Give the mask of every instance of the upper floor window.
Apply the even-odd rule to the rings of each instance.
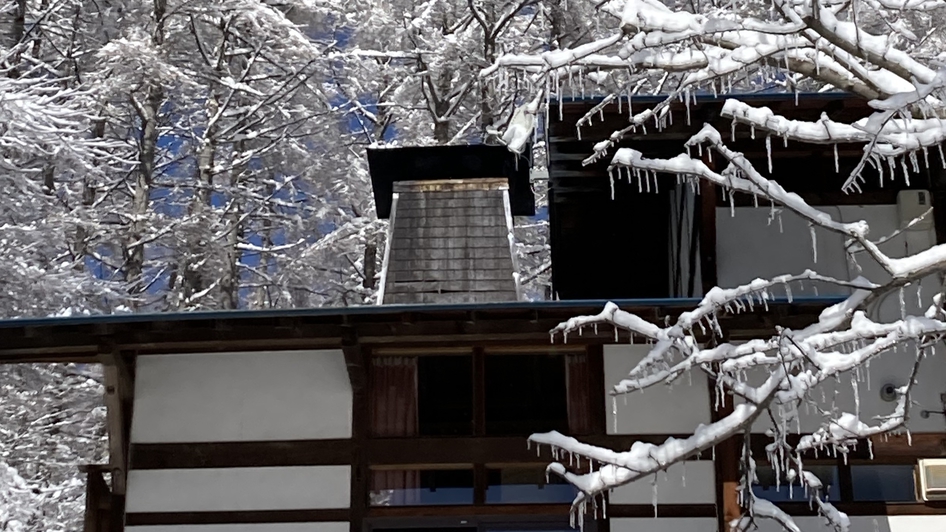
[[[370,434],[375,437],[464,436],[513,436],[555,430],[572,434],[588,434],[591,430],[593,380],[585,353],[565,354],[539,354],[479,353],[474,356],[471,349],[470,354],[458,354],[407,356],[375,356],[371,358],[369,381]]]

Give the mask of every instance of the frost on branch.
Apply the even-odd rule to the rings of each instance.
[[[841,178],[843,192],[857,194],[870,173],[883,185],[897,179],[908,185],[911,174],[946,169],[941,145],[946,139],[946,65],[934,58],[942,49],[942,4],[925,0],[891,0],[799,2],[783,1],[731,4],[670,4],[654,0],[628,0],[601,4],[601,18],[613,25],[581,45],[535,53],[508,53],[480,73],[487,80],[516,73],[532,87],[526,101],[539,97],[545,102],[593,90],[604,98],[575,123],[577,137],[610,107],[627,114],[627,124],[604,138],[598,138],[583,162],[609,161],[610,178],[635,183],[642,194],[666,186],[665,182],[715,185],[725,195],[748,194],[796,216],[811,228],[813,255],[817,256],[816,234],[832,233],[844,241],[849,262],[869,261],[871,273],[847,281],[813,271],[793,272],[727,289],[708,287],[700,304],[664,323],[653,323],[609,303],[599,314],[572,318],[551,331],[553,341],[564,341],[585,327],[611,326],[650,346],[648,352],[611,391],[618,396],[703,373],[715,384],[717,404],[737,404],[734,412],[707,426],[693,427],[692,436],[658,445],[639,442],[623,452],[600,449],[556,433],[532,435],[531,442],[551,446],[557,461],[548,467],[581,489],[572,511],[580,516],[602,493],[666,469],[732,437],[752,433],[754,425],[768,423],[766,456],[753,457],[747,447],[743,456],[742,517],[730,523],[736,530],[748,530],[760,519],[772,520],[791,532],[799,527],[775,505],[752,495],[755,459],[762,459],[806,494],[820,514],[838,531],[848,530],[849,519],[826,500],[824,485],[804,467],[808,453],[846,453],[890,432],[907,430],[920,363],[934,354],[946,331],[942,294],[916,294],[917,310],[906,304],[904,289],[937,282],[946,268],[946,246],[938,245],[907,256],[890,255],[889,237],[878,238],[866,222],[834,217],[771,179],[773,142],[833,146],[838,173],[838,144],[861,146],[860,162]],[[749,129],[768,152],[767,169],[727,146],[728,135],[707,124],[681,146],[678,156],[656,160],[624,143],[626,135],[657,134],[671,123],[670,105],[681,101],[685,110],[704,93],[729,96],[721,113],[736,128]],[[774,332],[737,343],[726,342],[724,316],[769,306],[776,298],[792,302],[792,285],[811,281],[845,287],[850,296],[823,312],[816,323],[799,330],[777,325]],[[846,90],[868,100],[871,114],[854,122],[824,115],[811,121],[793,119],[738,98],[738,92],[779,89],[789,92]],[[898,357],[896,399],[885,413],[873,417],[861,411],[859,382],[868,381],[871,360]],[[827,386],[846,386],[854,404],[843,408],[820,399]],[[800,415],[816,416],[818,427],[798,440],[787,436],[800,432]],[[894,320],[876,310],[888,299],[900,299],[900,311]],[[565,466],[575,457],[594,462],[591,471],[577,472]],[[638,93],[663,96],[655,105],[635,106]]]

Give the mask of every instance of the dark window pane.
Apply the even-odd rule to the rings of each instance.
[[[472,504],[474,499],[473,482],[473,470],[422,470],[372,471],[370,502],[371,506],[407,506]]]
[[[523,435],[554,430],[564,432],[568,430],[566,385],[564,355],[490,355],[485,358],[485,370],[486,434],[491,435]]]
[[[473,393],[472,356],[419,356],[418,361],[418,414],[420,435],[471,435],[473,418]]]
[[[485,502],[491,504],[510,503],[572,503],[578,491],[573,486],[557,476],[550,475],[546,484],[545,472],[544,468],[511,468],[498,470],[488,470],[488,483]]]
[[[914,466],[910,465],[860,465],[851,467],[854,501],[885,501],[889,502],[904,501],[915,501]]]
[[[801,486],[798,480],[789,485],[783,472],[777,488],[774,470],[770,467],[759,465],[756,470],[756,475],[759,483],[753,486],[753,493],[759,498],[775,502],[790,501],[805,501],[809,499],[804,487]],[[821,497],[833,501],[840,500],[840,493],[837,466],[806,466],[806,469],[820,479],[824,487]]]

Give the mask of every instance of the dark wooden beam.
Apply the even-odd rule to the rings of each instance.
[[[360,343],[356,331],[352,328],[346,327],[342,346],[352,388],[352,437],[350,442],[351,462],[350,501],[350,532],[362,532],[364,526],[363,519],[367,510],[369,483],[369,475],[366,443],[369,435],[369,417],[370,407],[369,400],[370,372],[368,368],[370,357],[367,347]]]
[[[946,243],[946,171],[940,166],[934,165],[928,170],[931,196],[931,204],[933,208],[934,225],[937,244]]]
[[[125,495],[134,389],[134,376],[131,363],[113,343],[109,342],[100,346],[100,358],[105,364],[104,370],[105,384],[105,402],[107,410],[106,420],[109,443],[109,455],[113,493],[120,496]]]
[[[840,511],[852,516],[935,515],[946,515],[946,501],[937,501],[935,502],[848,502],[833,502],[834,506]],[[782,502],[775,504],[789,515],[798,516],[812,516],[817,515],[817,511],[807,502]]]
[[[139,443],[131,445],[130,469],[178,469],[246,467],[312,466],[319,465],[347,465],[353,462],[352,441],[347,439],[317,440],[224,442],[163,443]]]
[[[534,447],[529,448],[526,437],[435,437],[409,438],[370,438],[366,441],[368,462],[372,466],[402,466],[406,468],[435,464],[505,464],[514,463],[544,465],[553,460],[547,448],[543,447],[541,453],[537,453]],[[672,437],[685,438],[684,434],[668,435],[615,435],[593,434],[576,437],[582,442],[613,449],[628,449],[636,441],[659,444]],[[708,452],[697,459],[711,460]]]
[[[699,214],[700,249],[700,280],[703,285],[703,294],[718,284],[716,270],[716,185],[705,183],[700,183]]]
[[[624,504],[608,505],[607,512],[609,517],[632,518],[649,518],[660,517],[683,517],[694,518],[705,517],[709,518],[716,517],[716,506],[712,504],[663,504],[655,506],[647,504],[628,505]]]
[[[127,513],[125,520],[127,526],[137,526],[231,524],[326,522],[348,521],[354,512],[347,509],[300,509],[293,510],[222,511]]]
[[[740,459],[744,442],[742,436],[733,436],[716,445],[714,452],[715,457],[714,464],[718,529],[721,532],[729,530],[729,523],[741,516],[742,512],[738,497],[738,488],[740,473]],[[711,409],[711,422],[720,421],[734,412],[734,395],[725,395],[720,398],[718,407],[713,407],[717,402],[716,395],[719,389],[711,380],[707,399]],[[728,337],[721,340],[728,341]],[[714,340],[711,345],[716,345]]]
[[[593,434],[605,436],[607,432],[608,406],[605,394],[605,384],[603,345],[589,345],[587,349],[588,364],[590,381],[589,386],[591,395],[590,400],[591,429]]]

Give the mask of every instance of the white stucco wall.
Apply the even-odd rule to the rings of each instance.
[[[160,512],[229,511],[346,508],[350,506],[350,466],[297,466],[285,467],[206,469],[133,470],[128,473],[126,512]]]
[[[666,473],[660,473],[657,477],[657,498],[658,504],[715,504],[715,473],[713,461],[692,461],[671,466]],[[652,504],[654,492],[653,477],[649,477],[615,489],[611,492],[609,500],[611,504]]]
[[[946,530],[946,516],[851,516],[850,532],[941,532]],[[829,532],[835,530],[825,524],[825,519],[818,517],[795,517],[795,522],[803,532]],[[774,522],[766,520],[759,520],[759,532],[782,532],[784,529]]]
[[[713,518],[611,518],[610,523],[610,532],[714,532],[718,530],[717,520]]]
[[[857,255],[862,272],[858,273],[845,259],[842,236],[817,229],[817,263],[813,262],[811,234],[808,224],[792,213],[782,212],[781,231],[777,219],[768,224],[769,208],[735,208],[734,218],[728,208],[717,209],[718,278],[721,286],[732,287],[759,277],[766,278],[787,273],[799,273],[808,268],[846,281],[861,274],[876,282],[883,282],[887,278],[878,264],[864,254]],[[875,416],[889,414],[894,404],[882,400],[879,392],[884,383],[906,384],[916,351],[902,349],[898,352],[888,352],[873,360],[869,368],[862,373],[858,384],[862,419],[868,422]],[[872,240],[891,234],[900,226],[897,205],[818,207],[836,219],[846,222],[864,220],[870,223]],[[921,378],[913,393],[916,409],[941,410],[939,394],[946,392],[946,349],[940,346],[941,354],[924,360],[921,367]],[[854,412],[855,404],[851,375],[843,375],[838,382],[826,382],[820,391],[812,395],[823,408]],[[891,257],[899,257],[925,249],[934,243],[931,231],[906,231],[882,245],[881,249]],[[922,314],[930,296],[936,292],[938,281],[933,277],[923,280],[921,294],[927,302],[918,305],[916,286],[904,290],[905,310],[910,314]],[[884,300],[868,317],[879,320],[897,320],[900,316],[899,294],[895,293]],[[946,421],[939,415],[925,420],[914,414],[908,425],[915,432],[941,432],[946,430]],[[815,408],[803,409],[799,414],[802,432],[810,432],[818,428],[821,415]],[[849,289],[819,283],[817,296],[847,296]],[[795,297],[811,297],[816,295],[811,286],[802,292],[796,285],[791,288]],[[769,424],[768,419],[759,419],[753,429],[762,433]],[[761,383],[766,375],[759,373],[751,377],[751,381]],[[784,297],[783,290],[775,290],[775,297]]]
[[[689,434],[700,424],[710,423],[709,392],[705,375],[700,372],[693,372],[692,381],[685,375],[672,386],[656,386],[617,398],[617,415],[607,414],[607,429],[609,434]],[[649,350],[650,346],[643,344],[616,344],[604,346],[605,390],[607,406],[613,403],[609,394],[613,386],[623,378]]]
[[[348,532],[350,528],[349,522],[319,522],[315,523],[280,523],[258,524],[225,524],[138,526],[125,527],[125,532]]]
[[[340,350],[152,355],[138,357],[131,436],[132,443],[147,443],[237,441],[260,441],[347,438],[351,437],[352,393],[343,354]]]

